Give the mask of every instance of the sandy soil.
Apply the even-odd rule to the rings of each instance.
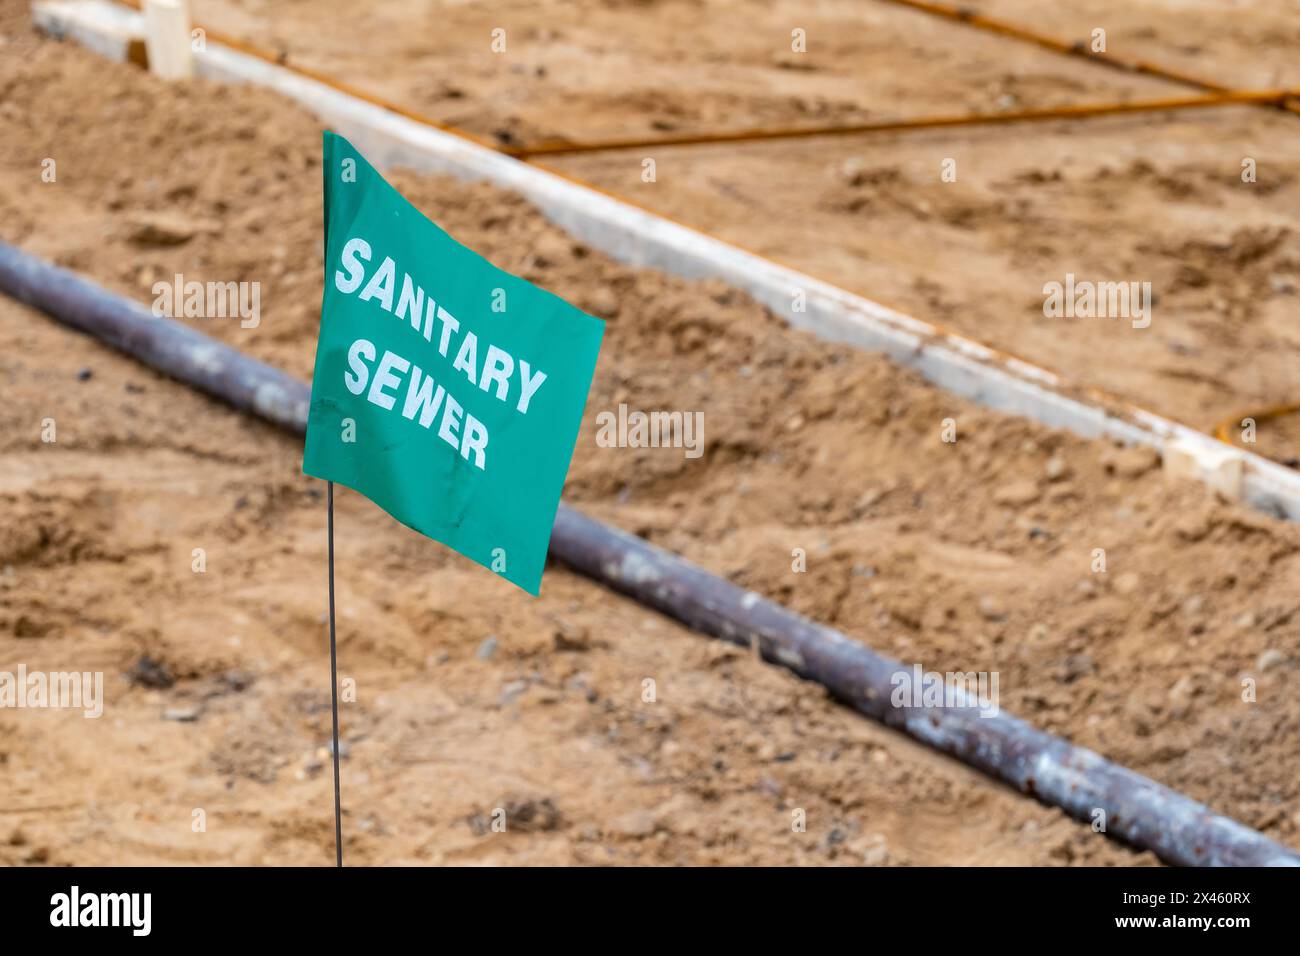
[[[336,76],[465,130],[506,143],[555,138],[583,139],[790,125],[811,126],[913,115],[1057,105],[1094,93],[1104,100],[1164,96],[1181,89],[1156,79],[1108,73],[1090,80],[1078,77],[1078,67],[1038,48],[1014,46],[934,18],[877,2],[831,0],[813,5],[786,0],[511,0],[489,5],[439,0],[379,0],[360,6],[343,0],[273,3],[257,0],[196,0],[195,21],[285,55],[290,62]],[[505,30],[505,51],[493,52],[493,30]],[[805,30],[805,53],[792,50],[795,29]]]
[[[398,175],[399,188],[465,243],[610,321],[565,500],[931,670],[998,670],[1004,707],[1187,792],[1291,845],[1300,845],[1294,746],[1300,703],[1287,691],[1300,663],[1300,530],[1209,498],[1201,487],[1164,484],[1150,455],[1081,441],[959,402],[877,358],[798,335],[730,289],[625,269],[560,234],[517,197],[430,177]],[[344,707],[347,852],[355,862],[1094,863],[1151,862],[831,704],[819,689],[679,628],[556,568],[533,601],[345,493],[340,503],[341,674],[357,680],[358,702]],[[0,716],[0,861],[52,863],[327,863],[331,856],[320,486],[300,476],[297,443],[208,402],[8,302],[0,301],[0,353],[6,385],[0,472],[0,667],[104,669],[109,703],[103,719],[29,710]],[[0,85],[0,235],[146,302],[154,280],[173,276],[263,283],[263,320],[255,330],[213,319],[203,329],[304,377],[310,369],[320,288],[318,126],[269,95],[200,83],[176,87],[28,34],[25,16],[6,0]],[[619,404],[705,411],[708,453],[694,462],[671,450],[602,449],[594,441],[593,413]],[[504,836],[483,826],[497,806],[513,821]],[[39,182],[44,157],[58,157],[58,183]],[[808,833],[791,833],[791,809],[808,809]],[[808,573],[791,573],[791,549],[808,550]],[[644,678],[658,681],[657,703],[640,703]],[[58,442],[39,441],[45,417],[57,420]],[[940,441],[944,418],[957,420],[958,442]],[[191,833],[192,809],[206,810],[207,832]],[[208,571],[192,573],[192,549],[202,547]],[[1107,571],[1092,573],[1095,548],[1106,549]],[[1242,679],[1256,681],[1256,701],[1241,700]]]
[[[1300,196],[1300,118],[1246,107],[1175,118],[1128,118],[1035,128],[1029,133],[988,129],[960,134],[931,132],[849,143],[768,145],[739,152],[719,147],[666,150],[657,158],[658,181],[640,183],[638,153],[553,159],[550,164],[766,255],[1057,372],[1075,387],[1094,386],[1203,430],[1243,409],[1296,400],[1300,337],[1295,320],[1300,286],[1300,255],[1295,244]],[[1046,318],[1044,286],[1072,275],[1083,281],[1149,283],[1153,301],[1148,325],[1135,318]],[[1261,180],[1247,185],[1238,176],[1243,155],[1256,158]],[[940,182],[941,163],[950,156],[957,161],[957,182]]]
[[[1090,38],[1094,28],[1106,29],[1107,52],[1127,59],[1153,63],[1226,86],[1263,89],[1300,87],[1300,66],[1294,54],[1300,39],[1300,9],[1293,0],[1102,0],[1073,0],[1069,3],[1044,4],[1035,0],[977,0],[964,6],[1007,21],[1030,25],[1035,30],[1071,42]]]
[[[545,164],[777,260],[1056,371],[1078,388],[1096,387],[1204,430],[1244,408],[1296,401],[1300,340],[1294,324],[1300,268],[1295,240],[1300,203],[1300,117],[1261,107],[1025,126],[950,130],[740,146],[639,149],[545,160]],[[878,0],[805,5],[788,2],[512,2],[491,7],[409,0],[375,3],[363,18],[347,16],[348,3],[268,4],[237,0],[200,0],[200,20],[467,130],[509,143],[839,122],[1187,95],[1187,87],[1093,65]],[[1296,84],[1294,13],[1277,4],[1107,0],[1061,5],[999,0],[977,8],[1070,39],[1105,25],[1111,51],[1250,88]],[[1150,283],[1154,304],[1149,328],[1134,328],[1131,319],[1046,319],[1043,286],[1069,274],[1086,281]],[[790,53],[788,35],[796,24],[809,31],[807,53]],[[491,29],[507,29],[506,52],[490,52]],[[646,157],[656,160],[656,182],[641,181]],[[956,182],[942,180],[943,162],[956,160]],[[1242,162],[1255,162],[1256,182],[1242,182]]]

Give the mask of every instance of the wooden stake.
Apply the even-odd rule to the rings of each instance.
[[[190,79],[193,75],[193,60],[191,46],[191,21],[189,0],[145,0],[144,9],[148,65],[151,72],[164,79],[171,80]]]

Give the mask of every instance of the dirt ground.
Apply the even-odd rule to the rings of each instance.
[[[1057,372],[1077,388],[1096,387],[1202,430],[1251,407],[1297,401],[1300,337],[1293,319],[1300,293],[1300,115],[1244,107],[1005,127],[977,127],[735,146],[652,147],[541,159],[541,163],[786,264]],[[808,7],[788,0],[510,2],[484,7],[413,0],[374,3],[362,17],[351,3],[273,4],[240,0],[198,0],[198,20],[488,139],[510,143],[827,124],[1190,95],[1183,85],[1094,65],[880,0],[845,0]],[[1293,53],[1300,29],[1293,10],[1274,3],[1101,0],[1069,5],[1003,0],[972,7],[1071,41],[1106,27],[1108,51],[1249,89],[1300,85]],[[1068,273],[1084,281],[1149,283],[1154,302],[1149,326],[1137,329],[1129,318],[1046,318],[1044,284],[1065,281]],[[791,52],[790,31],[806,30],[807,52]],[[506,29],[506,51],[490,50],[494,28]],[[655,182],[642,181],[646,158],[656,160]],[[946,160],[955,161],[955,182],[942,178]],[[1243,162],[1250,160],[1256,180],[1243,183]]]
[[[1107,52],[1131,60],[1142,60],[1231,87],[1253,89],[1300,88],[1300,65],[1293,54],[1300,41],[1300,23],[1294,3],[1269,0],[1083,0],[1046,4],[1032,0],[977,0],[964,6],[1006,21],[1030,25],[1032,29],[1071,42],[1088,39],[1098,26],[1106,31]]]
[[[1077,66],[1043,50],[1019,46],[876,0],[831,0],[813,5],[786,0],[511,0],[489,4],[420,0],[377,0],[361,7],[341,0],[277,3],[256,0],[195,0],[194,21],[284,55],[289,62],[326,73],[485,138],[511,144],[556,138],[583,139],[784,126],[811,126],[928,114],[1059,105],[1093,92],[1106,99],[1150,98],[1182,90],[1159,79],[1110,73],[1081,82]],[[795,52],[793,30],[804,30],[806,53]],[[493,51],[494,30],[504,30],[504,50]]]
[[[726,287],[626,269],[562,235],[518,197],[431,177],[397,174],[398,188],[461,241],[608,320],[606,339],[565,501],[930,670],[998,670],[1002,707],[1179,789],[1293,846],[1300,845],[1300,781],[1293,772],[1300,703],[1288,690],[1300,664],[1300,530],[1160,479],[1153,455],[1079,440],[960,402],[874,356],[810,339]],[[359,694],[343,711],[346,853],[358,863],[573,863],[1128,864],[1153,862],[829,702],[821,691],[730,647],[690,633],[555,567],[534,601],[344,492],[339,503],[340,668]],[[299,442],[234,414],[8,301],[0,300],[0,354],[6,401],[0,413],[0,669],[103,669],[107,679],[105,716],[25,711],[0,714],[0,860],[15,863],[326,863],[332,860],[322,489],[299,473]],[[255,329],[230,320],[197,321],[203,330],[305,378],[311,369],[320,287],[319,125],[263,92],[197,83],[173,86],[30,33],[22,4],[3,0],[0,24],[0,236],[147,303],[153,282],[170,277],[262,282],[264,316]],[[678,450],[598,448],[593,414],[620,404],[705,412],[707,454],[691,461]],[[41,161],[57,158],[58,182],[41,183]],[[792,549],[808,551],[808,572],[792,573]],[[507,810],[507,834],[487,826],[496,807]],[[657,680],[657,702],[641,703],[644,678]],[[808,811],[807,833],[790,831],[797,808]],[[957,442],[940,441],[945,418],[957,421]],[[57,442],[40,441],[45,418],[57,422]],[[193,573],[194,548],[205,549],[207,571]],[[192,832],[193,810],[205,811],[206,832]]]

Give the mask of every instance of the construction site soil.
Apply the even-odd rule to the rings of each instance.
[[[1155,453],[1086,441],[962,402],[877,356],[810,338],[727,286],[629,269],[564,235],[519,197],[487,187],[397,171],[394,185],[461,242],[608,321],[606,337],[564,500],[927,671],[997,671],[1002,708],[1187,793],[1291,846],[1300,846],[1300,779],[1293,771],[1300,702],[1289,690],[1300,666],[1300,529],[1162,478]],[[1154,861],[834,703],[821,688],[673,623],[556,566],[534,600],[342,490],[337,503],[340,674],[357,692],[342,708],[345,854],[354,863],[1148,864]],[[332,863],[323,486],[300,473],[300,441],[232,412],[6,299],[0,301],[0,508],[0,669],[104,671],[104,716],[36,710],[0,712],[0,863]],[[155,281],[260,282],[261,321],[192,320],[205,332],[305,379],[311,373],[321,288],[320,124],[269,93],[199,81],[175,85],[33,33],[24,3],[2,0],[0,19],[0,237],[147,304]],[[998,220],[938,226],[935,209],[991,187],[976,176],[934,188],[920,248],[898,229],[897,191],[826,175],[850,158],[806,143],[821,178],[758,245],[784,234],[787,261],[815,234],[820,257],[843,255],[861,287],[895,269],[873,251],[894,249],[940,289],[912,301],[976,302],[1024,347],[1038,326],[987,297],[1017,247]],[[1198,414],[1285,394],[1284,292],[1269,286],[1247,322],[1160,323],[1145,331],[1199,346],[1146,366],[1137,339],[1112,342],[1136,372],[1056,326],[1043,346],[1087,354],[1097,378],[1113,373],[1149,406],[1185,399]],[[1256,281],[1290,272],[1285,193],[1228,201],[1241,132],[1285,132],[1299,117],[1246,109],[1213,113],[1208,126],[1163,120],[1144,174],[1113,158],[1111,186],[1174,216],[1157,153],[1180,130],[1221,151],[1227,185],[1189,179],[1218,198],[1200,211],[1228,237],[1259,229],[1255,253],[1230,267],[1167,219],[1157,229],[1206,275],[1186,295],[1242,304]],[[1117,263],[1147,242],[1084,197],[1024,217],[1044,254]],[[706,453],[598,446],[594,414],[619,407],[704,411]],[[845,214],[838,233],[813,223],[819,195],[859,189],[895,218]],[[1063,179],[1095,184],[1078,131],[1016,138],[1017,156],[1050,142],[1076,159]],[[707,172],[661,167],[658,188],[711,189]],[[321,49],[322,63],[356,65],[362,45]],[[322,5],[266,5],[264,17],[316,16]],[[1027,198],[1063,187],[1029,178],[1019,187]],[[1002,144],[997,182],[1020,181]],[[334,33],[281,27],[285,35],[316,43]],[[744,189],[765,204],[782,201],[759,180]],[[398,74],[367,33],[366,57]],[[648,4],[683,17],[701,4]],[[1195,370],[1223,362],[1213,388]],[[904,271],[880,295],[911,286]],[[1097,86],[1133,82],[1103,71]]]
[[[795,268],[1049,369],[1079,390],[1098,388],[1202,430],[1249,407],[1299,401],[1300,333],[1293,319],[1300,296],[1300,115],[1255,105],[1053,122],[937,129],[761,143],[649,148],[539,158],[538,162]],[[855,123],[1184,97],[1206,92],[1164,79],[1108,68],[882,0],[834,0],[812,6],[792,0],[509,0],[489,6],[382,0],[358,15],[349,0],[270,4],[248,0],[195,0],[197,20],[276,54],[500,145],[656,137],[765,128],[815,128]],[[1237,89],[1300,88],[1300,22],[1289,7],[1265,0],[1095,0],[1071,5],[998,0],[962,5],[1091,48],[1093,29],[1105,29],[1105,57],[1151,62]],[[1071,276],[1086,283],[1150,283],[1149,316],[1046,317],[1044,286]],[[494,31],[504,31],[505,49],[494,53]],[[793,51],[795,30],[803,31],[804,52]],[[645,181],[646,159],[655,160],[654,182]]]

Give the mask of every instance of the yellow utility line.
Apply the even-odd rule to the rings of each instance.
[[[1109,54],[1096,53],[1083,41],[1066,42],[1012,23],[984,15],[969,7],[959,7],[927,0],[883,0],[886,2],[920,11],[935,16],[969,25],[987,32],[1033,44],[1061,54],[1083,58],[1111,68],[1154,76],[1208,91],[1222,92],[1229,88],[1212,81],[1182,73],[1159,65]]]
[[[857,128],[805,131],[766,131],[766,138],[784,138],[931,127],[1007,123],[1045,119],[1067,119],[1101,115],[1253,103],[1270,104],[1286,101],[1289,109],[1300,112],[1287,98],[1300,96],[1297,91],[1234,91],[1193,79],[1180,80],[1213,91],[1212,95],[1117,104],[1067,107],[984,116],[938,117],[870,124]],[[522,159],[535,155],[582,151],[582,144],[541,144],[512,150],[302,66],[288,62],[287,55],[251,44],[237,38],[195,23],[191,27],[202,30],[213,41],[308,78],[353,97],[422,124]],[[888,0],[900,4],[943,14],[979,26],[988,18],[963,14],[955,9],[914,0]],[[554,175],[614,199],[654,212],[637,202],[554,168],[533,164]],[[1001,24],[1007,35],[1028,38],[1065,52],[1082,53],[1067,45]],[[1130,403],[1093,386],[1082,390],[1093,400],[1129,409]],[[740,141],[764,137],[763,131],[722,134],[700,141],[709,142]],[[1254,414],[1257,420],[1300,411],[1300,404],[1274,407]],[[1240,417],[1220,423],[1213,432],[1220,440],[1231,443],[1229,430]],[[1001,359],[1030,364],[1018,356],[987,346],[982,346]],[[935,322],[931,324],[938,335],[964,340],[964,336]],[[147,66],[143,49],[131,51],[130,60]],[[118,0],[134,10],[142,10],[144,0]],[[1175,75],[1165,71],[1153,74],[1173,79]],[[676,145],[661,139],[654,142],[660,145]],[[1114,66],[1114,62],[1089,56]],[[627,141],[629,145],[639,145],[640,141]],[[694,227],[676,223],[695,232]]]
[[[501,152],[522,159],[534,157],[656,147],[758,142],[828,136],[843,136],[922,129],[1061,120],[1073,120],[1120,114],[1154,112],[1244,104],[1279,103],[1296,92],[1286,90],[1236,91],[1128,102],[1075,105],[999,113],[938,116],[802,129],[765,129],[659,137],[614,139],[582,142],[557,141],[501,148]]]
[[[1239,444],[1231,438],[1233,431],[1242,429],[1241,421],[1248,418],[1252,419],[1257,423],[1264,420],[1273,419],[1300,412],[1300,403],[1291,403],[1272,406],[1259,410],[1246,412],[1231,416],[1218,423],[1213,430],[1214,436],[1222,442],[1233,445]]]
[[[398,104],[309,68],[288,61],[287,54],[254,45],[235,37],[194,22],[191,28],[202,30],[207,38],[214,42],[268,63],[276,65],[357,99],[366,102],[420,123],[471,141],[488,148],[499,150],[499,146],[485,139]],[[143,10],[143,0],[117,0],[122,4],[136,10]],[[132,59],[147,66],[141,53]]]
[[[1225,92],[1231,88],[1213,81],[1142,60],[1095,52],[1082,40],[1066,42],[1012,23],[984,15],[971,8],[922,0],[882,0],[887,2],[974,27],[983,31],[1033,44],[1063,55],[1072,56],[1125,72],[1144,74],[1210,92]],[[1300,115],[1300,103],[1293,96],[1273,105]]]

